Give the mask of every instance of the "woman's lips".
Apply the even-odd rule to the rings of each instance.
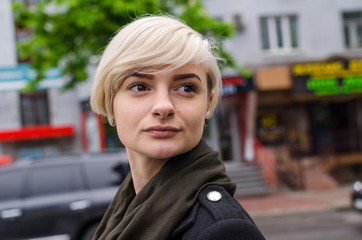
[[[164,138],[171,137],[178,133],[180,130],[180,129],[175,127],[169,126],[163,126],[159,125],[161,126],[153,126],[145,129],[145,133],[146,132],[152,136],[155,137],[160,138]]]

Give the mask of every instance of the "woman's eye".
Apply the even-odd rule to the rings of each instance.
[[[127,88],[133,91],[138,92],[147,91],[148,89],[146,85],[141,83],[135,83],[133,84]]]
[[[192,83],[188,83],[183,85],[179,88],[180,91],[189,93],[191,92],[195,92],[197,91],[197,87],[193,84]]]

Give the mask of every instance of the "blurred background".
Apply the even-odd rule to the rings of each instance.
[[[325,191],[349,187],[362,176],[362,0],[252,0],[154,1],[102,1],[0,0],[0,164],[6,165],[31,157],[41,157],[68,152],[97,153],[122,148],[114,128],[109,126],[106,120],[90,111],[88,100],[93,77],[102,50],[115,30],[135,17],[148,13],[169,13],[179,17],[220,45],[220,54],[229,61],[223,71],[223,96],[217,109],[205,130],[204,137],[211,146],[218,150],[228,172],[237,185],[237,196],[241,198],[259,196],[268,196],[277,192],[292,191]],[[344,191],[344,197],[349,200],[350,191]]]

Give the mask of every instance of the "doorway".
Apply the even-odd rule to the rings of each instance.
[[[220,156],[223,161],[234,162],[241,161],[240,136],[240,128],[239,105],[234,103],[223,103],[218,106],[209,122],[207,127],[204,132],[204,137],[210,146],[220,153]]]

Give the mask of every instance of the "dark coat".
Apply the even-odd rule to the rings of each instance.
[[[265,240],[265,239],[249,215],[243,208],[222,186],[210,185],[200,192],[197,202],[188,214],[175,229],[171,235],[170,240]]]

